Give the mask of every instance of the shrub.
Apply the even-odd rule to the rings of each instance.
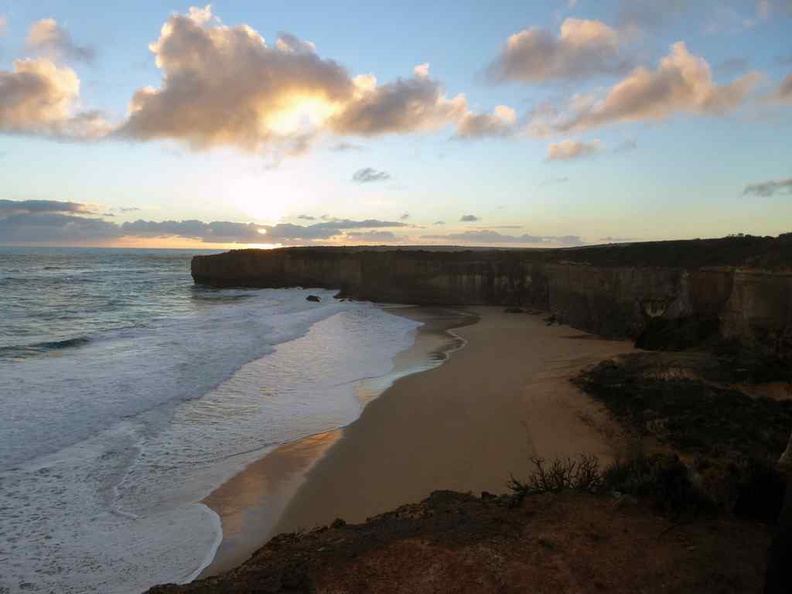
[[[600,470],[598,459],[592,455],[582,455],[576,460],[570,458],[553,460],[548,466],[544,458],[534,457],[529,460],[534,468],[527,481],[523,482],[511,476],[508,486],[520,500],[528,495],[547,493],[556,493],[569,490],[588,492],[593,493],[598,491],[602,482],[602,474]]]

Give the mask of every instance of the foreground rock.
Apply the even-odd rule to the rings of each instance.
[[[427,500],[378,516],[361,525],[345,525],[340,520],[332,526],[304,534],[280,535],[253,555],[244,565],[223,575],[181,586],[167,585],[150,589],[151,594],[247,592],[401,592],[405,593],[454,592],[524,592],[545,593],[568,592],[760,592],[769,533],[760,525],[724,519],[706,519],[678,525],[630,502],[575,493],[528,497],[516,506],[511,497],[477,497],[446,491],[433,493]]]

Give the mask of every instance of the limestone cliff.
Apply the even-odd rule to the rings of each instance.
[[[212,256],[196,256],[191,264],[194,282],[217,286],[283,287],[296,286],[338,289],[344,296],[372,301],[416,304],[525,306],[546,310],[573,327],[610,337],[637,337],[649,327],[668,322],[705,323],[725,337],[785,344],[792,335],[792,237],[771,238],[741,238],[647,243],[562,250],[458,250],[334,248],[289,248],[273,250],[239,250]]]

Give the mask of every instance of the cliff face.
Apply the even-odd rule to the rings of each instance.
[[[216,286],[284,287],[295,286],[339,289],[344,296],[379,302],[455,305],[501,305],[532,307],[552,312],[558,320],[581,329],[609,337],[638,337],[646,328],[659,323],[694,321],[710,323],[723,337],[780,341],[792,335],[792,274],[783,270],[744,269],[734,266],[699,268],[680,266],[656,267],[630,263],[630,257],[597,263],[605,257],[595,247],[577,251],[555,250],[473,251],[373,250],[346,248],[296,248],[275,250],[241,250],[213,256],[196,256],[191,264],[194,282]]]

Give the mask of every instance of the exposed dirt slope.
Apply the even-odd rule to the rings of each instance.
[[[348,592],[428,593],[433,592],[555,592],[760,592],[769,535],[763,526],[724,519],[710,519],[678,525],[630,502],[575,493],[533,496],[514,506],[510,497],[476,497],[442,490],[418,504],[407,505],[358,525],[337,525],[308,533],[277,536],[243,565],[227,574],[181,586],[157,586],[150,593],[295,592],[337,593]]]

